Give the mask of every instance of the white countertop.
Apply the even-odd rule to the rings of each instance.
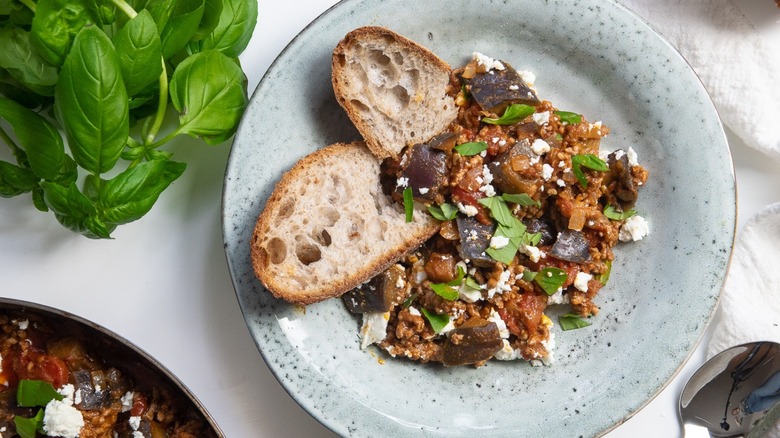
[[[171,149],[179,160],[189,163],[186,173],[165,192],[149,215],[114,232],[114,241],[93,241],[68,232],[55,222],[53,215],[37,212],[27,196],[0,200],[0,295],[41,303],[75,313],[120,334],[161,361],[197,395],[229,438],[293,436],[321,437],[334,436],[296,404],[274,378],[251,340],[232,287],[223,250],[220,216],[222,181],[230,143],[215,147],[183,138],[174,141]],[[252,91],[269,65],[282,49],[307,24],[336,2],[329,0],[298,1],[292,9],[287,2],[260,2],[260,15],[254,37],[241,59]],[[765,205],[780,201],[780,164],[753,150],[727,130],[735,165],[739,204],[739,226]],[[676,411],[678,394],[688,377],[704,361],[704,340],[677,377],[649,404],[628,421],[605,436],[612,438],[655,436],[672,437],[680,435]],[[10,160],[7,150],[0,149],[0,159]]]

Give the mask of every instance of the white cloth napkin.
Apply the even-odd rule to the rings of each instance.
[[[677,48],[698,75],[711,96],[723,123],[749,145],[780,160],[780,47],[768,47],[756,28],[740,9],[738,0],[619,0],[627,7],[643,18],[673,45]],[[766,2],[769,13],[765,25],[778,25],[780,10],[776,11],[773,0],[742,0]]]

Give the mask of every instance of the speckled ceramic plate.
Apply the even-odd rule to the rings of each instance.
[[[711,101],[694,73],[676,51],[631,12],[605,0],[492,1],[346,0],[331,8],[296,37],[272,65],[255,92],[233,146],[226,175],[224,193],[224,239],[230,270],[246,322],[266,362],[292,397],[312,415],[338,434],[356,436],[593,436],[603,434],[636,412],[670,381],[694,349],[714,311],[726,273],[734,235],[736,210],[734,173],[725,137]],[[364,25],[383,25],[425,45],[455,67],[464,64],[475,50],[510,62],[515,68],[534,71],[539,95],[562,108],[583,113],[591,120],[603,120],[613,131],[602,143],[604,150],[633,147],[651,174],[637,207],[650,223],[651,235],[639,243],[619,246],[611,280],[596,299],[602,310],[589,328],[557,333],[557,364],[536,369],[523,362],[494,362],[480,368],[446,368],[389,359],[380,364],[381,353],[360,351],[357,334],[359,323],[337,299],[299,309],[272,298],[254,277],[248,247],[254,223],[275,183],[301,156],[330,143],[359,138],[333,97],[330,79],[331,51],[348,30]]]

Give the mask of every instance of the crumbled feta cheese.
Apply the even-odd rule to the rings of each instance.
[[[459,288],[459,299],[468,303],[473,303],[483,299],[481,289],[485,287],[483,286],[479,289],[475,289],[469,286],[464,282],[463,282]]]
[[[425,195],[423,194],[427,194],[430,190],[429,188],[423,187],[418,190],[420,194]]]
[[[556,182],[556,186],[557,185],[562,188],[566,186],[566,182],[564,180],[560,179],[559,178]]]
[[[542,171],[542,175],[543,179],[547,181],[551,179],[554,169],[553,167],[546,163],[543,166]]]
[[[547,302],[548,305],[564,304],[569,302],[568,296],[563,294],[563,288],[558,288],[555,293],[549,296]]]
[[[551,149],[550,145],[545,141],[541,139],[535,139],[531,146],[533,152],[537,155],[541,155],[550,151]]]
[[[464,214],[469,217],[472,217],[478,214],[478,212],[477,208],[471,205],[463,205],[460,201],[457,205],[458,210]]]
[[[382,341],[386,336],[387,327],[390,315],[389,312],[368,312],[363,314],[363,324],[360,331],[361,345],[361,349],[365,349],[371,344]]]
[[[514,85],[510,85],[509,88],[510,90],[515,91],[519,89],[519,87],[520,86],[512,84]]]
[[[57,389],[58,393],[64,397],[62,401],[69,405],[73,405],[75,398],[75,389],[74,385],[68,383],[62,386],[61,388]]]
[[[398,179],[397,178],[396,187],[404,187],[404,188],[408,187],[408,177],[400,177]]]
[[[532,116],[534,122],[538,125],[543,125],[549,123],[550,113],[549,111],[543,111],[545,112],[535,113]]]
[[[634,166],[638,165],[638,158],[636,153],[631,146],[629,149],[627,153],[628,160],[630,165]]]
[[[29,326],[29,320],[25,319],[26,320],[19,321],[17,324],[20,330],[27,330],[27,329]]]
[[[514,349],[512,347],[508,340],[502,338],[502,347],[499,351],[494,354],[494,358],[501,361],[506,361],[518,359],[520,356],[518,352]]]
[[[537,155],[536,155],[530,158],[530,164],[533,164],[531,165],[538,163],[540,161],[540,157]]]
[[[621,159],[625,154],[625,150],[624,152],[622,149],[614,152],[614,157],[616,161]]]
[[[619,231],[619,240],[623,242],[642,240],[649,232],[649,226],[647,221],[640,215],[634,215],[625,220]]]
[[[588,288],[588,282],[594,277],[590,274],[582,272],[578,272],[575,278],[574,284],[575,288],[582,292],[587,292]]]
[[[493,186],[489,184],[485,185],[484,185],[479,188],[479,191],[484,193],[486,197],[491,197],[496,196],[496,192]]]
[[[396,285],[395,283],[396,288],[402,288],[404,287],[406,282],[405,281],[403,277],[404,276],[399,276],[396,281]]]
[[[530,71],[526,70],[522,70],[517,72],[525,84],[529,86],[529,87],[533,87],[534,83],[535,83],[536,77],[534,73]]]
[[[131,438],[145,438],[142,432],[138,431],[133,431],[132,436]]]
[[[497,70],[504,70],[505,66],[499,61],[478,52],[473,52],[473,59],[476,60],[478,65],[485,67],[487,71],[494,69]]]
[[[501,236],[495,235],[491,237],[490,243],[490,247],[494,249],[500,249],[506,247],[509,243],[509,238],[504,236]]]
[[[479,189],[479,191],[484,192],[487,197],[491,197],[496,195],[495,189],[491,184],[493,180],[493,176],[489,169],[487,165],[483,165],[482,173],[481,177],[477,179],[482,185]]]
[[[128,391],[122,396],[120,400],[122,405],[121,412],[126,412],[131,410],[133,405],[134,393],[130,391]]]
[[[530,245],[525,245],[520,248],[520,250],[523,254],[527,255],[532,262],[538,262],[541,257],[541,250],[537,247]]]
[[[499,278],[495,287],[488,290],[488,297],[491,298],[497,293],[502,294],[500,293],[506,292],[511,290],[511,285],[508,283],[511,273],[507,270],[502,272],[499,276]]]
[[[496,311],[495,309],[491,309],[491,312],[487,320],[495,323],[502,339],[508,339],[510,334],[505,321],[501,317]]]
[[[56,436],[66,438],[77,438],[84,424],[84,420],[81,412],[71,405],[64,401],[53,399],[46,406],[44,412],[43,425],[43,429],[46,434],[50,436]]]
[[[500,139],[499,137],[494,137],[490,140],[494,143],[498,143]]]
[[[450,319],[448,323],[439,333],[439,335],[443,335],[455,329],[454,322],[454,320],[451,316]]]
[[[137,430],[140,426],[141,421],[141,417],[139,416],[130,416],[128,419],[128,423],[132,430]]]
[[[421,312],[415,307],[414,306],[410,306],[408,309],[409,313],[414,316],[422,316]]]

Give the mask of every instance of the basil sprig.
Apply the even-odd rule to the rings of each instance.
[[[572,313],[568,313],[558,317],[560,328],[565,331],[582,328],[586,327],[591,325],[591,322],[584,319],[578,315]]]
[[[405,219],[407,223],[412,222],[413,218],[413,211],[414,205],[413,192],[411,187],[406,187],[403,192],[403,200],[405,212]]]
[[[534,278],[535,283],[540,286],[547,295],[552,295],[556,293],[558,289],[560,289],[567,279],[567,274],[562,269],[554,267],[547,267],[540,270]]]
[[[431,325],[435,333],[439,333],[450,323],[450,318],[448,314],[437,314],[422,307],[421,311],[422,313]]]
[[[481,121],[485,123],[497,125],[509,125],[517,123],[535,112],[535,108],[532,106],[524,104],[511,104],[506,109],[501,117],[497,118],[482,118]]]
[[[637,214],[636,210],[632,209],[620,212],[615,207],[611,205],[607,205],[602,213],[608,218],[614,220],[618,220],[618,221],[627,219]]]
[[[461,144],[454,147],[454,148],[460,155],[465,156],[471,156],[479,154],[483,151],[487,150],[488,146],[486,142],[482,141],[477,142],[470,142]]]
[[[581,167],[585,167],[592,170],[604,172],[610,170],[607,164],[597,156],[593,154],[578,154],[573,156],[572,157],[572,169],[575,176],[583,188],[587,188],[588,182]]]

